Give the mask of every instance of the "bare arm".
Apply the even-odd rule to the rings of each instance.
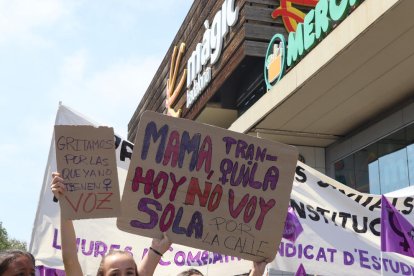
[[[72,220],[61,218],[61,227],[60,225],[61,232],[61,236],[62,256],[66,275],[71,276],[81,276],[83,275],[81,267],[78,259],[75,232]],[[61,178],[59,173],[53,173],[52,175],[53,179],[51,185],[52,191],[56,198],[60,200],[64,194],[64,190],[63,179]]]
[[[249,276],[262,276],[264,273],[267,263],[264,261],[260,262],[253,262],[253,267],[251,271],[250,272]]]
[[[141,276],[151,276],[153,275],[158,264],[161,258],[162,257],[155,252],[156,251],[161,254],[163,254],[168,250],[171,245],[172,244],[164,232],[164,236],[161,240],[153,238],[151,246],[154,250],[150,249],[143,259],[140,263],[138,269],[138,274]]]

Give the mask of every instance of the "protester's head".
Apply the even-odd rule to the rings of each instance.
[[[137,266],[131,254],[128,252],[116,250],[111,250],[106,256],[102,258],[97,274],[97,276],[118,275],[126,275],[137,276],[138,274]]]
[[[203,276],[203,274],[199,271],[196,269],[191,269],[184,271],[177,275],[178,276]]]
[[[32,254],[21,250],[8,250],[0,252],[0,275],[5,276],[9,276],[20,275],[24,276],[35,275],[35,260]]]

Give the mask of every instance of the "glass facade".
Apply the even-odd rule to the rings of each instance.
[[[397,190],[414,184],[414,124],[402,129],[380,140],[341,160],[335,162],[334,167],[336,180],[359,191],[374,194],[382,194]]]

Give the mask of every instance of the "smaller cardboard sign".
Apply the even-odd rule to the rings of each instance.
[[[197,248],[255,261],[274,260],[283,231],[298,153],[294,147],[183,119],[174,118],[148,111],[141,116],[134,148],[121,202],[122,216],[118,217],[117,225],[120,230],[153,238],[162,238],[162,231],[167,233],[172,242]]]
[[[60,200],[62,216],[69,219],[102,218],[113,217],[119,216],[120,211],[120,198],[118,178],[116,162],[114,134],[113,128],[105,127],[81,126],[55,125],[55,136],[56,158],[58,171],[64,180],[65,190],[65,196]]]

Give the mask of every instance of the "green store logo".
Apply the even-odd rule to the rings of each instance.
[[[290,32],[288,36],[288,42],[286,47],[285,39],[282,34],[278,34],[274,35],[269,44],[265,58],[264,74],[267,90],[270,90],[283,76],[287,67],[292,67],[296,64],[321,41],[332,30],[333,26],[338,24],[348,16],[350,9],[353,9],[364,0],[319,0],[315,8],[309,11],[306,15],[302,23],[298,24],[295,32]]]
[[[264,70],[264,75],[267,89],[269,89],[280,80],[284,73],[285,67],[285,60],[286,54],[285,56],[286,49],[285,45],[286,45],[284,36],[280,34],[274,35],[269,44],[266,52],[266,56]]]

